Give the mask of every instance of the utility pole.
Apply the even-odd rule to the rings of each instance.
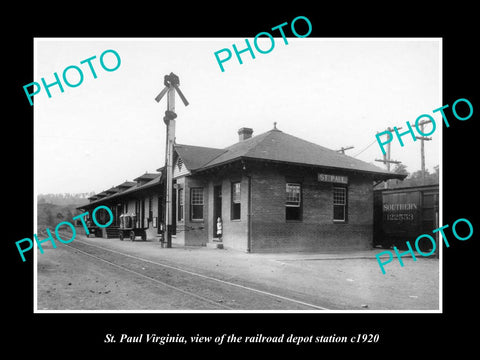
[[[355,146],[349,146],[345,147],[342,147],[338,150],[335,151],[340,152],[343,154],[345,154],[345,151],[351,149],[355,148],[353,147]]]
[[[421,169],[422,181],[422,185],[425,185],[425,158],[424,145],[424,141],[428,141],[432,140],[432,138],[421,136],[416,136],[417,139],[421,140]],[[420,124],[420,131],[423,135],[424,131],[424,125],[428,123],[431,123],[431,120],[425,120],[418,123],[419,126]]]
[[[375,161],[382,162],[386,165],[387,171],[391,172],[390,171],[390,163],[399,164],[402,162],[400,161],[391,160],[391,143],[390,141],[387,145],[387,150],[386,154],[383,154],[383,159],[375,159]],[[393,129],[389,127],[386,130],[390,132],[391,135],[393,130]],[[385,183],[385,188],[389,187],[387,182],[385,182]],[[396,129],[398,130],[403,129],[400,127]]]
[[[188,106],[188,102],[178,87],[179,85],[179,80],[178,76],[171,72],[170,75],[165,75],[164,80],[165,88],[159,93],[155,99],[158,103],[167,92],[167,108],[163,119],[166,125],[167,140],[166,141],[166,157],[165,161],[166,165],[165,207],[165,236],[167,243],[167,248],[172,248],[172,217],[173,210],[172,206],[173,190],[173,156],[175,136],[175,120],[177,116],[175,112],[175,90],[182,100],[185,106]]]

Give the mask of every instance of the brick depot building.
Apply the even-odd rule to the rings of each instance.
[[[105,228],[97,228],[94,236],[110,238],[119,238],[120,215],[125,214],[135,214],[135,227],[145,229],[145,234],[147,239],[153,239],[160,238],[161,230],[159,225],[163,212],[163,195],[164,191],[162,173],[159,173],[146,173],[139,176],[132,182],[126,181],[118,185],[94,195],[89,198],[90,203],[76,208],[82,211],[90,212],[86,219],[90,219],[93,211],[99,205],[107,206],[111,211],[113,216],[113,220],[111,225]],[[95,217],[100,224],[106,224],[110,219],[109,215],[104,209],[100,208],[96,213]]]
[[[174,190],[173,205],[173,227],[176,231],[172,239],[173,244],[189,246],[202,246],[220,243],[227,248],[250,252],[312,251],[372,248],[373,242],[373,187],[375,183],[392,178],[403,179],[405,175],[389,173],[375,166],[285,133],[275,128],[252,138],[253,130],[249,128],[239,129],[239,142],[223,149],[176,144],[174,154],[173,185]],[[136,184],[127,190],[113,194],[118,215],[128,202],[138,212],[137,221],[142,221],[142,214],[150,214],[143,222],[150,230],[147,234],[147,239],[154,239],[158,231],[158,224],[154,227],[153,218],[163,219],[163,188],[160,183],[165,180],[160,174],[145,184]],[[82,209],[88,210],[112,200],[112,195],[95,199]],[[222,235],[217,233],[218,217],[222,223]]]

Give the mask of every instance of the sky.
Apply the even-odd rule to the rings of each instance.
[[[34,81],[53,83],[55,71],[61,79],[64,69],[74,64],[83,71],[83,81],[78,87],[68,87],[62,81],[64,93],[56,86],[50,87],[51,99],[43,88],[34,98],[34,143],[35,193],[63,193],[100,192],[163,166],[165,157],[165,125],[162,119],[167,106],[165,97],[158,104],[154,99],[163,88],[164,75],[174,72],[180,79],[180,88],[190,104],[186,107],[176,96],[176,143],[223,148],[238,141],[238,128],[253,127],[254,136],[271,130],[275,121],[279,130],[334,150],[354,145],[346,154],[384,168],[383,164],[374,160],[383,158],[374,134],[394,126],[405,128],[407,120],[413,125],[418,115],[429,114],[435,118],[438,127],[425,144],[426,168],[432,173],[435,165],[441,164],[441,114],[431,112],[442,106],[442,84],[441,39],[435,38],[288,38],[288,46],[281,37],[276,39],[274,49],[266,55],[254,50],[255,59],[247,52],[241,54],[243,65],[234,56],[223,64],[225,71],[221,71],[214,55],[216,51],[236,45],[240,50],[246,47],[244,38],[35,38]],[[420,169],[420,141],[414,142],[410,135],[405,135],[403,148],[396,139],[392,142],[392,159],[401,161],[411,173]],[[119,54],[121,62],[117,70],[108,72],[101,67],[99,60],[101,54],[110,48]],[[117,60],[110,52],[104,58],[106,67],[113,68]],[[80,81],[75,70],[68,70],[68,78],[72,84]],[[97,76],[95,80],[87,64],[80,61],[96,56],[91,62]],[[267,37],[258,42],[260,49],[269,49],[270,43]]]

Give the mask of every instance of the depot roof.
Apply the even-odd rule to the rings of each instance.
[[[154,179],[160,175],[156,173],[149,173],[145,172],[145,173],[138,177],[134,179],[134,181],[143,180],[150,180]]]
[[[153,174],[151,173],[147,176],[151,179],[144,183],[125,182],[117,187],[121,187],[121,185],[133,185],[126,189],[127,190],[117,192],[109,196],[99,198],[94,200],[87,204],[77,207],[77,209],[85,209],[93,207],[97,205],[103,204],[107,201],[114,200],[130,195],[130,194],[148,189],[160,184],[162,177],[162,173]],[[136,179],[143,178],[144,174]],[[95,196],[90,197],[93,199]]]
[[[269,131],[234,144],[224,149],[220,149],[185,145],[176,145],[175,150],[191,173],[198,172],[242,159],[250,159],[281,163],[355,171],[371,174],[378,179],[396,178],[403,179],[406,175],[388,172],[376,166],[299,138],[274,128]]]

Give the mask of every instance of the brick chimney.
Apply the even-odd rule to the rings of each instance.
[[[253,131],[253,129],[244,127],[242,127],[242,128],[238,130],[239,138],[239,142],[241,142],[248,139],[252,137]]]

